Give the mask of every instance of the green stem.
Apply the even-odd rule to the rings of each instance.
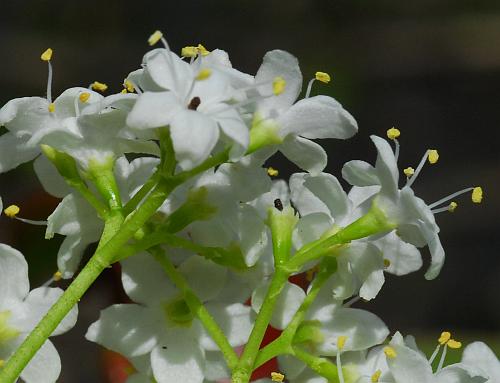
[[[123,212],[125,216],[126,216],[136,209],[139,204],[156,185],[159,179],[159,173],[155,172],[144,184],[132,198],[127,202],[123,208]]]
[[[99,200],[88,188],[83,181],[67,180],[67,184],[79,192],[82,197],[95,209],[98,214],[103,220],[107,219],[109,214],[109,210],[104,203]]]
[[[108,234],[110,238],[100,247],[62,295],[56,302],[14,353],[0,371],[0,383],[13,383],[27,364],[72,308],[76,304],[102,271],[110,265],[121,249],[160,207],[173,189],[190,178],[202,172],[227,160],[229,151],[225,151],[208,159],[199,166],[172,177],[168,177],[161,179],[139,208],[131,215],[125,221],[119,228],[114,235]],[[121,220],[121,212],[118,210],[110,213],[110,217],[114,222],[113,214],[119,215]],[[106,232],[111,233],[111,228]]]
[[[336,259],[325,259],[320,266],[320,270],[314,280],[305,299],[286,328],[279,337],[262,349],[260,351],[255,363],[255,368],[257,368],[269,360],[281,354],[292,353],[292,346],[295,335],[300,325],[303,321],[307,312],[312,304],[316,299],[321,289],[332,274],[336,271],[337,267]]]
[[[238,362],[238,357],[222,330],[198,297],[190,287],[182,274],[176,268],[162,249],[157,246],[149,250],[152,255],[162,266],[165,272],[183,294],[189,309],[193,312],[203,325],[221,351],[229,368],[233,369]]]
[[[298,347],[293,347],[293,354],[296,358],[300,360],[306,364],[314,371],[320,375],[328,379],[329,383],[337,383],[339,382],[337,366],[333,363],[327,359],[315,356],[309,353]]]

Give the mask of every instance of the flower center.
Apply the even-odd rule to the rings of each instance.
[[[173,323],[179,326],[185,326],[189,327],[191,323],[194,318],[194,315],[183,298],[179,298],[164,304],[164,311],[168,321]]]
[[[11,315],[11,311],[7,310],[5,311],[0,312],[0,346],[1,346],[6,343],[10,340],[17,337],[20,333],[18,330],[8,325],[7,322]]]

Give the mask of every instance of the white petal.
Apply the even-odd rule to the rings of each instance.
[[[479,368],[488,374],[490,378],[491,383],[496,382],[500,382],[500,362],[493,352],[485,343],[481,342],[473,342],[466,347],[463,352],[462,359],[462,363],[475,367]]]
[[[225,136],[229,138],[229,143],[232,147],[230,153],[230,159],[234,160],[242,156],[246,151],[249,144],[249,129],[243,121],[237,111],[232,109],[226,109],[226,111],[214,115],[214,118],[218,123]]]
[[[27,383],[54,383],[58,379],[61,369],[61,362],[57,351],[53,344],[48,339],[21,373],[21,378]]]
[[[229,305],[220,303],[208,303],[207,308],[226,336],[231,346],[236,347],[243,345],[246,343],[254,324],[254,314],[249,306],[238,303]],[[213,351],[218,351],[219,349],[208,333],[203,332],[200,339],[201,346],[206,350]]]
[[[213,381],[218,381],[226,378],[230,378],[231,374],[230,370],[228,369],[227,364],[221,352],[213,351],[205,351],[205,360],[204,375],[206,380]]]
[[[276,304],[271,321],[272,326],[278,329],[284,329],[289,323],[305,298],[305,293],[300,287],[287,281],[281,292]],[[252,295],[252,301],[251,299],[252,308],[258,313],[262,305],[269,286],[268,282],[262,284],[256,289]]]
[[[87,235],[83,236],[77,235],[70,235],[65,238],[60,247],[57,256],[57,260],[58,270],[62,273],[62,277],[65,279],[71,278],[77,270],[83,255],[87,247],[92,243],[96,242],[99,238],[99,236],[91,236]]]
[[[331,138],[346,139],[352,137],[358,130],[357,124],[353,117],[344,109],[341,104],[331,97],[325,96],[316,96],[300,100],[289,109],[279,120],[283,130],[283,135],[288,134],[295,134],[309,139],[326,138]]]
[[[187,170],[191,169],[202,162],[208,157],[218,141],[219,135],[219,129],[215,121],[210,117],[195,111],[189,110],[176,113],[171,123],[171,136],[176,158],[180,166],[183,170]]]
[[[387,141],[377,136],[372,135],[370,137],[377,148],[378,154],[375,168],[382,187],[382,192],[395,201],[397,197],[398,183],[399,176],[397,164],[393,150]]]
[[[423,355],[403,345],[396,344],[398,342],[391,341],[390,345],[393,347],[396,353],[396,357],[392,358],[388,357],[386,359],[390,369],[397,383],[398,382],[413,383],[432,382],[434,381],[431,367],[427,360]]]
[[[145,253],[140,253],[121,261],[122,269],[122,281],[123,287],[128,296],[134,301],[152,307],[162,301],[167,301],[173,298],[178,292],[178,291],[162,269],[160,264],[151,256]]]
[[[285,110],[293,104],[301,91],[302,83],[302,76],[297,58],[287,52],[280,50],[273,50],[265,54],[263,61],[255,77],[255,84],[267,83],[269,85],[264,85],[259,88],[262,95],[269,95],[273,94],[272,89],[272,83],[276,77],[282,77],[286,82],[285,90],[282,94],[269,98],[264,99],[259,105],[258,110],[265,115],[271,110]]]
[[[27,333],[31,331],[59,298],[63,294],[63,290],[59,288],[40,287],[30,291],[27,297],[17,309],[16,312],[16,326],[22,331]],[[54,336],[62,334],[73,328],[76,323],[78,314],[78,307],[74,306],[54,331],[51,336]]]
[[[438,372],[435,377],[435,383],[473,383],[494,382],[492,379],[488,380],[488,377],[485,373],[478,369],[464,364],[459,363],[455,363],[444,368]]]
[[[156,347],[151,354],[151,362],[155,379],[159,383],[202,383],[204,378],[203,373],[204,362],[203,360],[204,356],[202,351],[194,341],[188,337],[180,337],[175,334],[169,335],[165,345]]]
[[[332,228],[333,224],[333,220],[327,215],[323,213],[313,213],[302,217],[299,221],[293,233],[293,243],[296,249],[299,249],[303,246],[311,242],[319,239],[328,229]]]
[[[354,351],[366,349],[375,345],[382,343],[390,332],[380,318],[373,314],[364,310],[348,308],[339,308],[333,312],[331,320],[322,324],[322,331],[325,337],[324,341],[317,349],[325,355],[336,355],[337,349],[337,341],[339,336],[347,336],[346,342],[344,347],[344,351]]]
[[[36,157],[40,153],[38,147],[30,147],[26,146],[27,140],[29,137],[25,136],[21,138],[16,137],[12,133],[8,132],[0,136],[0,173],[3,173],[15,168],[21,164],[30,161]]]
[[[75,87],[67,89],[63,92],[54,100],[55,108],[55,113],[58,119],[62,120],[69,117],[76,117],[75,101],[81,93],[89,93],[89,99],[83,104],[78,102],[80,108],[80,112],[92,105],[95,104],[99,106],[104,98],[102,95],[90,89],[81,87]]]
[[[343,166],[342,171],[342,175],[345,180],[354,186],[371,186],[380,184],[375,168],[367,162],[358,160],[353,160],[348,162]]]
[[[0,126],[4,126],[18,137],[25,135],[32,136],[38,131],[44,129],[48,126],[54,125],[57,121],[48,111],[48,103],[47,99],[38,97],[25,97],[11,100],[0,109]]]
[[[398,276],[405,275],[418,270],[423,266],[422,258],[419,250],[415,246],[405,242],[404,243],[394,231],[379,239],[373,242],[379,248],[383,255],[383,258],[388,260],[391,264],[385,268],[385,271]]]
[[[298,375],[302,373],[306,367],[304,363],[298,360],[293,356],[285,354],[278,356],[278,363],[280,370],[285,376],[287,380],[292,380],[296,379]]]
[[[314,175],[322,171],[327,166],[327,156],[325,151],[319,144],[304,138],[298,136],[296,137],[288,136],[279,148],[282,153],[291,161],[304,170],[305,170]]]
[[[431,263],[428,269],[425,274],[425,278],[428,280],[431,280],[435,278],[439,275],[440,271],[444,264],[445,258],[445,253],[440,241],[439,235],[427,225],[422,222],[419,222],[419,226],[427,242],[431,256]]]
[[[16,304],[25,298],[29,291],[28,266],[23,254],[11,247],[5,244],[0,244],[0,279],[2,282],[2,288],[0,288],[0,307],[8,307],[9,302]]]
[[[200,299],[204,302],[215,298],[222,289],[225,283],[227,271],[225,267],[220,266],[198,255],[193,255],[181,264],[178,269],[185,277],[189,285]]]
[[[139,96],[132,110],[128,115],[127,120],[127,125],[133,128],[141,129],[145,129],[161,127],[169,125],[175,113],[181,106],[179,101],[175,95],[171,92],[145,92]]]
[[[109,349],[120,353],[127,357],[135,357],[150,352],[157,343],[157,337],[161,334],[160,329],[166,325],[166,318],[164,323],[158,322],[158,318],[150,309],[134,304],[118,304],[109,307],[101,311],[99,320],[90,325],[85,337],[89,340],[97,343]]]
[[[38,179],[42,185],[45,190],[50,194],[54,196],[59,198],[63,198],[67,195],[71,193],[72,189],[68,186],[64,179],[58,172],[54,165],[43,155],[37,158],[34,162],[34,169]]]

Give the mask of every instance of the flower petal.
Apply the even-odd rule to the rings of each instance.
[[[184,276],[189,285],[200,299],[204,302],[215,298],[223,288],[226,280],[227,270],[226,268],[218,265],[198,255],[193,255],[181,264],[178,269]]]
[[[399,173],[394,153],[391,147],[387,141],[377,136],[370,136],[377,149],[378,153],[376,164],[375,166],[382,188],[381,192],[394,201],[397,200]]]
[[[16,137],[13,133],[8,132],[0,136],[0,173],[3,173],[15,168],[21,164],[33,160],[40,152],[38,147],[32,147],[26,145],[29,138],[28,136],[20,137]]]
[[[364,161],[356,160],[351,160],[344,165],[342,169],[342,175],[345,180],[354,186],[371,186],[380,184],[375,168],[370,164]]]
[[[298,136],[294,137],[289,135],[279,147],[280,151],[291,161],[304,170],[314,175],[319,173],[327,166],[327,155],[323,148],[318,144],[310,140]]]
[[[59,355],[54,345],[48,339],[31,360],[22,372],[20,376],[26,383],[53,383],[57,381],[61,370],[61,363]]]
[[[379,248],[383,255],[383,258],[390,262],[389,266],[385,268],[385,271],[398,276],[405,275],[418,270],[423,266],[422,258],[419,250],[415,246],[403,241],[394,231],[379,239],[373,242]]]
[[[54,196],[59,198],[63,198],[71,193],[72,189],[68,186],[64,179],[58,172],[54,165],[43,155],[37,158],[34,162],[34,169],[38,179],[42,185],[45,190],[50,194]],[[2,162],[0,159],[0,163]],[[0,151],[1,154],[1,148]]]
[[[28,266],[23,254],[11,247],[5,244],[0,244],[0,279],[2,282],[2,288],[0,288],[0,307],[9,307],[9,303],[16,304],[25,298],[29,291]]]
[[[346,139],[351,137],[357,132],[358,128],[357,124],[353,117],[333,98],[328,96],[316,96],[300,100],[289,109],[284,115],[279,118],[279,123],[282,127],[282,135],[291,134],[299,135],[306,138],[313,139],[329,138]]]
[[[326,214],[322,213],[313,213],[302,217],[299,221],[293,233],[293,243],[295,248],[299,249],[303,246],[311,242],[319,239],[328,229],[332,228],[333,224],[333,220]]]
[[[184,170],[188,170],[198,165],[208,157],[218,141],[219,135],[219,129],[215,121],[210,117],[195,111],[189,110],[185,110],[176,114],[173,118],[171,124],[171,136],[176,158],[180,167]]]
[[[138,97],[136,102],[130,113],[128,115],[126,122],[128,126],[138,129],[147,129],[161,127],[169,125],[175,113],[181,106],[181,105],[177,97],[171,92],[145,92]]]
[[[150,309],[134,304],[118,304],[109,307],[101,311],[99,319],[89,327],[85,336],[89,340],[97,343],[109,349],[120,353],[127,357],[134,357],[148,353],[155,347],[158,342],[157,338],[162,325],[166,325],[158,322],[158,318]]]
[[[462,363],[479,368],[490,376],[490,383],[496,382],[500,382],[500,362],[491,349],[483,342],[473,342],[464,349],[462,357]]]

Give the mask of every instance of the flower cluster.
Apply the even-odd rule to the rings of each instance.
[[[160,31],[149,37],[150,45],[164,45],[145,54],[141,67],[126,76],[121,93],[101,96],[108,86],[100,82],[68,89],[52,100],[52,49],[45,51],[40,58],[49,64],[47,96],[13,99],[0,109],[0,123],[7,131],[0,138],[0,172],[5,172],[33,159],[35,172],[47,192],[63,200],[46,220],[37,222],[20,217],[20,208],[11,204],[4,215],[45,226],[47,240],[58,234],[65,236],[58,253],[57,271],[45,286],[29,292],[26,263],[22,254],[6,245],[0,245],[0,275],[5,289],[0,294],[0,381],[12,382],[20,375],[25,382],[55,382],[61,368],[57,353],[46,337],[66,331],[76,323],[76,302],[104,268],[120,261],[123,287],[131,302],[107,307],[87,331],[86,338],[125,356],[133,367],[127,382],[198,383],[231,379],[235,383],[248,383],[254,370],[275,357],[279,367],[268,380],[298,382],[469,383],[500,381],[500,363],[486,344],[474,342],[465,349],[462,362],[444,367],[447,349],[462,346],[444,331],[434,354],[427,360],[411,336],[393,335],[379,317],[352,304],[375,299],[385,283],[385,273],[402,276],[422,268],[421,248],[428,247],[432,258],[424,277],[436,278],[445,261],[435,214],[456,209],[455,197],[471,192],[473,203],[482,202],[482,188],[470,187],[427,205],[411,188],[426,162],[437,163],[438,151],[428,149],[416,168],[404,168],[405,185],[399,186],[399,129],[388,129],[387,139],[371,136],[378,154],[374,165],[356,159],[345,164],[341,175],[351,186],[347,192],[336,177],[324,171],[328,156],[315,139],[346,139],[358,132],[357,122],[332,96],[310,96],[314,82],[329,83],[330,75],[316,71],[301,99],[303,77],[296,57],[279,49],[267,53],[255,76],[234,69],[225,51],[209,51],[202,45],[183,47],[180,56],[172,52]],[[288,181],[276,179],[279,170],[263,166],[278,150],[303,171],[292,175]],[[269,325],[281,331],[279,337],[265,347],[260,346]],[[98,243],[96,252],[86,265],[80,265],[83,253],[91,243]],[[60,279],[75,279],[63,296],[60,289],[47,286]],[[432,364],[441,350],[438,366]],[[28,336],[47,310],[39,326]]]

